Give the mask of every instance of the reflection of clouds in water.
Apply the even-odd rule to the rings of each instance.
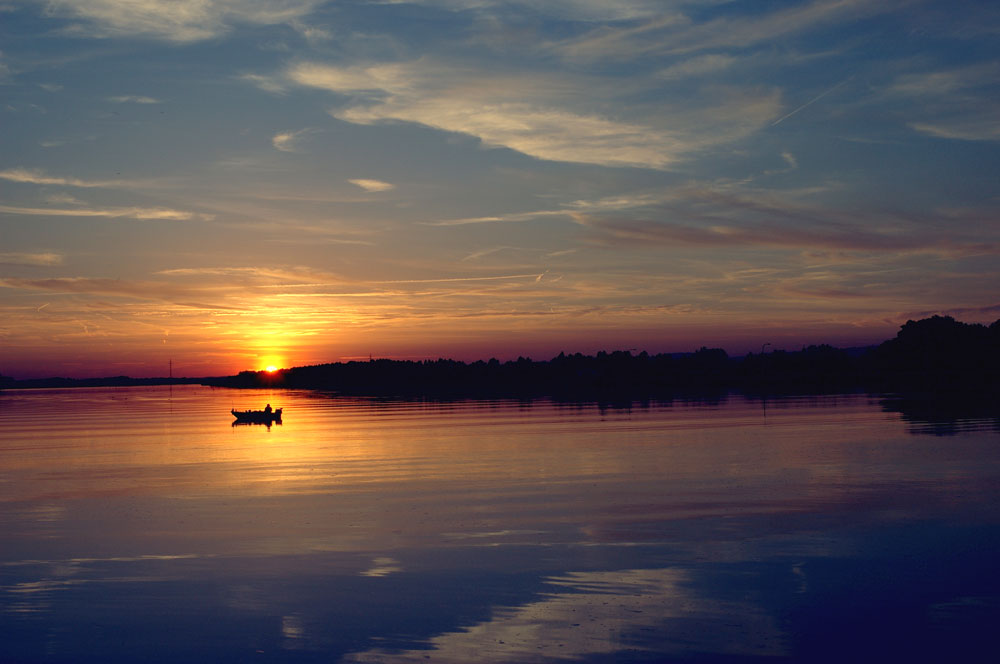
[[[53,593],[81,582],[74,580],[56,580],[47,579],[38,581],[17,583],[3,588],[3,611],[7,613],[24,614],[39,613],[50,610],[51,605],[51,597]]]
[[[390,557],[376,557],[372,562],[372,567],[360,573],[362,576],[377,577],[382,577],[394,573],[402,571],[399,561]]]
[[[67,516],[67,508],[61,505],[43,502],[10,507],[0,511],[0,527],[7,531],[31,533],[34,537],[51,538],[60,535],[60,529]]]
[[[251,613],[264,613],[268,607],[268,598],[262,589],[250,584],[243,583],[226,587],[223,592],[222,599],[223,605],[231,610],[243,611]]]
[[[305,632],[301,616],[296,614],[282,616],[281,623],[281,633],[284,638],[283,649],[290,650],[298,649],[304,646],[302,640],[305,636]]]
[[[545,534],[545,531],[539,530],[526,530],[506,529],[506,530],[486,532],[468,532],[442,533],[443,537],[456,540],[485,539],[503,538],[516,536],[529,535],[540,535]]]
[[[690,577],[685,571],[673,569],[642,569],[607,572],[574,572],[548,580],[555,591],[526,606],[496,611],[494,619],[457,632],[443,634],[428,641],[435,662],[525,662],[558,659],[579,659],[589,656],[644,651],[675,655],[700,653],[757,656],[778,656],[786,654],[782,635],[771,617],[747,602],[721,601],[694,596],[687,587]],[[398,662],[425,661],[428,649],[397,652],[375,649],[350,655],[345,661],[368,662]]]
[[[168,555],[152,555],[91,558],[75,558],[63,560],[30,560],[8,561],[0,563],[0,568],[23,568],[27,570],[22,577],[38,580],[25,580],[6,585],[0,585],[0,613],[28,614],[49,611],[60,594],[72,588],[87,585],[129,584],[153,582],[176,581],[176,576],[153,573],[138,575],[113,575],[101,568],[104,563],[167,561],[198,558],[196,554]],[[38,574],[32,574],[31,570],[36,570]]]
[[[58,505],[44,503],[24,508],[21,513],[23,518],[27,520],[45,523],[57,522],[64,519],[67,511],[65,507]]]

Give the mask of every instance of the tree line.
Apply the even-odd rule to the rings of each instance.
[[[595,355],[561,354],[549,360],[538,361],[523,357],[511,361],[483,360],[469,363],[447,359],[416,361],[378,359],[297,367],[276,372],[246,371],[234,376],[201,380],[208,385],[253,388],[265,387],[318,389],[356,395],[468,397],[499,397],[628,398],[669,394],[722,392],[734,389],[750,393],[869,391],[997,391],[1000,381],[1000,320],[988,325],[962,323],[949,316],[935,316],[903,324],[896,337],[871,348],[853,351],[826,345],[812,345],[797,351],[774,351],[731,358],[723,349],[703,347],[693,353],[635,354],[629,351],[600,352]]]

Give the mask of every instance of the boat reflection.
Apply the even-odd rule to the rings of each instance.
[[[272,425],[272,424],[280,426],[282,425],[282,421],[279,417],[279,419],[265,421],[263,420],[259,421],[251,420],[234,420],[231,425],[232,427],[251,426],[265,426],[269,431]]]

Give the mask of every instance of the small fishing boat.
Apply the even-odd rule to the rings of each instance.
[[[272,422],[281,422],[282,412],[282,408],[271,410],[269,407],[263,410],[252,410],[238,411],[234,409],[231,412],[237,422],[260,423],[270,424]]]

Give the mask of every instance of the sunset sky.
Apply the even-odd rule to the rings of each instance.
[[[194,376],[373,357],[484,359],[635,348],[657,353],[718,346],[733,354],[808,344],[863,345],[891,337],[905,320],[942,312],[971,323],[1000,319],[1000,3],[975,1],[863,0],[550,0],[539,2],[488,0],[0,0],[0,373],[15,377],[167,374]]]

